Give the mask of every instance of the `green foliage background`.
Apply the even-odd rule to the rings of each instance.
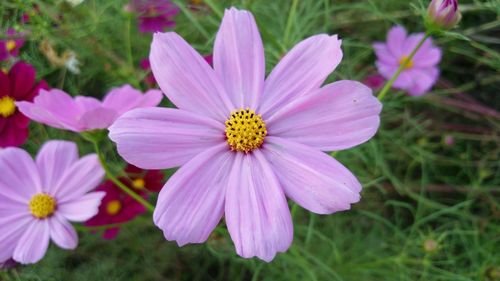
[[[354,149],[339,152],[334,155],[358,176],[364,187],[361,201],[350,211],[327,216],[313,214],[291,203],[295,230],[294,242],[288,252],[279,255],[270,263],[237,257],[224,224],[218,227],[207,243],[179,248],[174,242],[166,242],[147,214],[123,226],[121,234],[115,241],[106,241],[79,225],[80,245],[75,251],[64,251],[52,245],[44,259],[38,264],[0,272],[0,280],[350,280],[500,280],[500,167],[499,163],[500,103],[500,0],[462,0],[463,21],[454,34],[434,39],[443,49],[442,76],[434,90],[423,98],[413,98],[394,90],[385,98],[381,128],[374,139]],[[151,35],[138,33],[135,15],[124,12],[125,0],[88,0],[74,8],[63,1],[3,0],[0,9],[1,30],[14,26],[30,33],[20,58],[36,66],[39,77],[72,94],[101,97],[112,87],[127,83],[146,89],[141,81],[147,73],[140,69],[139,60],[148,56]],[[226,1],[206,0],[195,10],[189,8],[186,1],[176,0],[181,9],[175,30],[203,54],[209,54],[224,8],[234,6],[252,11],[260,27],[266,51],[267,69],[271,69],[285,52],[300,40],[317,33],[339,34],[343,41],[344,60],[328,81],[343,79],[361,80],[374,71],[374,55],[370,43],[384,40],[387,31],[393,24],[402,24],[411,32],[423,32],[422,17],[427,1],[377,0],[244,0]],[[82,63],[80,76],[51,65],[39,50],[39,43],[46,38],[60,51],[73,50]],[[78,142],[82,154],[92,152],[92,147],[76,135],[32,123],[30,140],[24,147],[33,153],[48,139],[68,139]],[[118,172],[124,165],[110,143],[105,149],[109,163]],[[31,15],[30,22],[23,26],[18,23],[24,11]],[[442,139],[447,135],[454,136],[455,144],[446,146]],[[424,246],[434,241],[437,246],[429,252]],[[173,106],[165,100],[163,106]]]

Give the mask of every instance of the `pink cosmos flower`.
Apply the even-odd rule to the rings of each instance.
[[[427,39],[415,55],[412,60],[408,61],[408,57],[412,51],[423,37],[423,33],[407,35],[406,30],[400,26],[394,26],[389,32],[387,36],[387,43],[378,42],[373,45],[377,59],[376,65],[380,74],[389,80],[402,63],[406,66],[394,83],[392,87],[407,91],[410,95],[417,96],[421,96],[430,90],[437,80],[439,73],[438,65],[441,59],[441,50],[434,46],[431,39]]]
[[[48,87],[45,81],[36,82],[36,70],[29,64],[19,61],[11,67],[10,71],[6,74],[0,70],[0,147],[17,146],[21,145],[27,140],[29,133],[29,118],[21,113],[16,106],[16,101],[32,101],[38,93],[40,89],[47,89]]]
[[[101,226],[111,224],[123,223],[131,220],[141,214],[145,213],[146,211],[145,207],[140,203],[125,193],[111,181],[109,179],[99,186],[96,190],[105,192],[105,195],[100,206],[97,214],[86,222],[85,223],[86,226]],[[115,239],[119,232],[120,228],[118,227],[113,227],[105,230],[102,237],[107,240]]]
[[[133,0],[127,5],[127,9],[138,14],[139,26],[139,32],[153,32],[162,31],[166,28],[171,28],[175,26],[175,22],[173,18],[179,13],[180,9],[174,4],[169,0]]]
[[[34,102],[17,102],[16,104],[21,112],[33,120],[57,128],[70,130],[76,132],[107,128],[120,116],[133,108],[150,107],[156,106],[160,103],[162,96],[161,91],[157,90],[149,90],[144,94],[128,85],[112,89],[104,98],[102,102],[92,97],[79,96],[74,98],[61,90],[57,89],[53,89],[49,91],[41,90],[39,96],[35,97]]]
[[[17,39],[0,40],[0,61],[9,59],[11,57],[17,57],[19,54],[19,50],[24,44],[25,40],[22,38],[15,38]],[[16,33],[15,29],[10,28],[9,28],[6,33],[7,36],[15,36],[19,37],[23,35],[19,33]]]
[[[223,216],[238,254],[247,258],[255,256],[266,261],[272,260],[276,253],[286,251],[292,242],[293,224],[285,195],[312,212],[326,214],[349,209],[350,205],[359,201],[361,185],[350,171],[323,151],[340,150],[353,147],[370,139],[378,129],[381,106],[369,88],[358,82],[344,80],[321,87],[326,78],[340,62],[342,57],[341,42],[337,37],[324,34],[313,36],[301,42],[287,53],[265,80],[264,48],[252,13],[232,8],[226,11],[215,41],[213,69],[188,43],[175,33],[155,33],[151,48],[150,59],[153,72],[161,89],[178,108],[152,108],[132,110],[121,117],[110,127],[110,138],[117,143],[119,154],[132,164],[145,169],[162,169],[181,166],[161,190],[154,214],[154,223],[162,229],[167,240],[175,240],[179,245],[204,242]]]
[[[25,264],[38,262],[45,254],[50,240],[60,247],[66,249],[75,249],[78,243],[78,236],[69,221],[80,222],[85,221],[96,214],[101,200],[105,194],[101,192],[91,192],[103,178],[104,172],[95,153],[78,159],[78,150],[75,143],[64,141],[49,141],[43,145],[34,162],[26,151],[18,148],[9,148],[0,150],[0,170],[2,174],[0,181],[0,264],[12,258],[16,261]]]

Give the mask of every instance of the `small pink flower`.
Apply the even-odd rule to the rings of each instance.
[[[443,141],[446,146],[450,146],[454,145],[455,141],[454,137],[451,135],[445,135]]]
[[[405,90],[411,95],[416,96],[421,96],[430,90],[437,80],[439,76],[439,70],[438,65],[441,59],[441,50],[434,46],[431,39],[427,39],[415,55],[412,60],[408,61],[408,57],[419,41],[423,38],[424,34],[420,33],[407,36],[406,30],[400,26],[395,26],[389,31],[386,43],[377,42],[373,45],[377,58],[376,65],[380,74],[389,80],[397,70],[401,64],[405,65],[403,70],[400,75],[393,84],[394,88]]]
[[[385,82],[386,81],[384,77],[378,74],[374,74],[376,75],[371,75],[364,78],[363,83],[369,87],[374,90],[376,90],[381,89]]]
[[[132,109],[146,107],[154,107],[160,103],[162,96],[161,91],[157,90],[149,90],[144,94],[128,85],[112,89],[104,98],[102,102],[92,97],[79,96],[74,98],[61,90],[57,89],[53,89],[49,91],[41,90],[39,95],[35,98],[33,103],[29,102],[17,102],[16,104],[21,112],[33,120],[57,128],[70,130],[76,132],[108,128],[119,116]]]
[[[38,262],[46,253],[50,240],[63,249],[75,249],[78,243],[78,237],[76,232],[69,221],[80,222],[85,221],[96,214],[101,200],[105,194],[101,192],[88,192],[95,188],[104,176],[104,172],[95,153],[78,159],[78,149],[75,143],[64,141],[49,141],[43,145],[34,161],[26,151],[18,148],[9,148],[0,150],[0,209],[0,264],[12,258],[18,262],[25,264]]]
[[[18,57],[20,48],[24,45],[25,41],[22,37],[22,33],[16,33],[14,29],[10,28],[9,28],[6,33],[7,36],[16,37],[21,37],[19,38],[3,40],[0,40],[0,61],[9,59],[11,57]]]
[[[458,0],[432,0],[428,7],[428,11],[427,20],[430,24],[439,28],[450,29],[454,27],[461,19],[461,15],[458,9]]]
[[[175,22],[173,18],[179,13],[180,9],[174,4],[169,0],[132,0],[127,6],[126,10],[137,13],[139,22],[139,32],[153,32],[162,31],[166,28],[171,28],[175,26]]]
[[[176,33],[154,33],[150,56],[152,70],[161,89],[178,108],[149,108],[132,110],[121,117],[110,127],[110,138],[117,143],[119,154],[134,165],[146,169],[163,169],[181,166],[161,190],[154,214],[154,223],[163,230],[166,240],[175,240],[180,245],[204,242],[223,216],[238,254],[246,258],[256,256],[266,261],[272,260],[276,253],[286,251],[292,242],[293,224],[285,195],[312,212],[326,214],[347,210],[360,199],[361,185],[350,171],[323,151],[348,149],[369,140],[378,130],[381,105],[369,88],[358,82],[345,80],[322,86],[329,74],[335,69],[342,59],[341,42],[337,37],[324,34],[313,36],[299,43],[287,53],[265,80],[264,48],[252,13],[232,8],[226,11],[216,38],[213,57],[213,68],[185,41]]]

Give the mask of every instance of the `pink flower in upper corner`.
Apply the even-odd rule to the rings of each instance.
[[[156,106],[160,103],[162,96],[161,90],[150,90],[143,94],[129,85],[125,85],[111,90],[104,98],[102,102],[92,97],[78,96],[74,98],[61,90],[57,89],[53,89],[49,91],[41,90],[39,96],[35,97],[34,102],[17,102],[16,104],[21,112],[33,120],[57,128],[70,130],[76,132],[87,131],[97,129],[106,129],[120,116],[133,108],[152,107]]]
[[[364,78],[363,83],[369,87],[373,90],[377,90],[381,88],[384,84],[386,80],[385,79],[384,77],[378,74],[374,74],[376,75],[371,75]]]
[[[0,40],[0,61],[6,60],[10,58],[11,57],[16,57],[19,55],[19,51],[22,46],[23,46],[25,41],[22,37],[22,33],[16,33],[15,29],[9,28],[6,33],[7,36],[14,37],[18,37],[16,38],[4,40]]]
[[[439,76],[439,70],[438,65],[441,59],[441,51],[439,47],[434,46],[431,39],[427,39],[415,55],[412,60],[408,61],[408,57],[412,51],[425,34],[422,33],[407,35],[406,30],[400,26],[395,26],[389,31],[386,43],[377,42],[373,45],[377,58],[376,65],[380,74],[389,80],[397,70],[401,64],[404,64],[404,68],[400,75],[393,85],[394,88],[405,90],[411,95],[416,96],[421,96],[430,90],[437,80]]]
[[[432,0],[429,5],[428,10],[427,21],[432,25],[439,28],[449,29],[454,27],[461,19],[461,15],[458,9],[458,0]]]
[[[172,1],[168,0],[132,0],[127,6],[127,10],[137,13],[139,22],[139,32],[153,32],[162,31],[166,28],[171,28],[175,26],[175,22],[173,18],[178,14],[180,10]]]
[[[213,68],[185,41],[175,33],[155,33],[151,48],[150,59],[153,72],[160,87],[178,109],[166,108],[137,109],[124,114],[110,128],[110,138],[117,143],[119,154],[134,165],[146,169],[163,169],[181,166],[161,190],[154,214],[154,223],[162,229],[167,240],[175,240],[179,245],[204,242],[223,216],[238,254],[247,258],[255,256],[266,261],[272,260],[276,253],[286,251],[292,242],[293,226],[285,195],[314,213],[327,214],[350,209],[350,205],[359,201],[361,185],[350,171],[323,151],[348,149],[369,140],[378,130],[381,105],[369,88],[358,82],[345,80],[321,86],[342,59],[341,42],[337,37],[324,34],[313,36],[299,43],[287,53],[266,79],[263,44],[252,13],[232,8],[226,11],[215,40]]]
[[[40,89],[48,89],[47,85],[44,81],[36,82],[36,72],[32,65],[20,61],[13,65],[7,75],[2,71],[0,71],[0,147],[17,146],[21,145],[27,140],[29,133],[29,126],[30,119],[21,113],[16,106],[16,101],[32,101],[38,93]]]
[[[18,148],[9,148],[0,150],[0,170],[2,174],[0,181],[0,263],[7,261],[11,258],[22,264],[35,263],[42,259],[47,250],[50,240],[63,249],[75,249],[78,243],[78,237],[76,232],[69,221],[80,222],[85,221],[96,214],[101,201],[105,194],[101,192],[88,192],[95,188],[104,176],[104,172],[95,154],[89,155],[79,159],[77,147],[75,143],[64,141],[49,141],[43,145],[34,161],[26,151]]]

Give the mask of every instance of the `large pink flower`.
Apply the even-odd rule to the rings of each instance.
[[[53,89],[49,91],[41,90],[39,95],[35,98],[33,102],[17,102],[16,104],[21,112],[33,120],[54,127],[79,132],[97,129],[103,129],[107,128],[120,116],[133,108],[150,107],[158,105],[162,97],[161,91],[157,90],[149,90],[144,94],[128,85],[112,89],[104,98],[102,102],[92,97],[79,96],[74,98],[61,90],[57,89]]]
[[[104,172],[95,154],[78,159],[78,149],[74,143],[65,141],[51,141],[44,144],[34,161],[28,153],[18,148],[9,148],[0,150],[0,225],[0,264],[12,258],[16,261],[22,263],[34,263],[43,258],[51,240],[60,247],[66,249],[75,249],[78,242],[78,236],[69,221],[82,222],[90,218],[96,214],[104,192],[89,192],[97,186],[104,176]]]
[[[422,33],[407,35],[406,30],[400,26],[395,26],[388,33],[386,43],[378,42],[373,45],[377,58],[376,65],[380,74],[389,80],[397,70],[401,64],[405,64],[404,69],[394,83],[393,87],[407,91],[410,95],[417,96],[423,95],[430,90],[437,80],[439,73],[438,65],[441,59],[441,50],[434,46],[431,39],[427,39],[415,55],[411,61],[407,60],[410,54],[425,34]]]
[[[178,109],[158,108],[139,109],[126,113],[110,127],[110,138],[117,143],[119,153],[130,163],[145,169],[161,169],[181,166],[161,190],[154,214],[155,224],[163,230],[166,239],[176,241],[179,245],[204,242],[224,215],[228,229],[239,255],[246,257],[256,256],[268,262],[278,253],[289,249],[293,235],[293,224],[285,195],[314,213],[327,214],[347,209],[360,198],[361,185],[348,169],[322,151],[347,149],[369,140],[377,131],[381,106],[368,87],[354,81],[341,81],[321,87],[327,77],[341,61],[342,53],[337,36],[317,35],[302,41],[285,56],[266,79],[263,45],[252,13],[231,9],[226,11],[214,46],[214,69],[176,33],[155,33],[152,44],[150,58],[153,72],[160,87]]]

